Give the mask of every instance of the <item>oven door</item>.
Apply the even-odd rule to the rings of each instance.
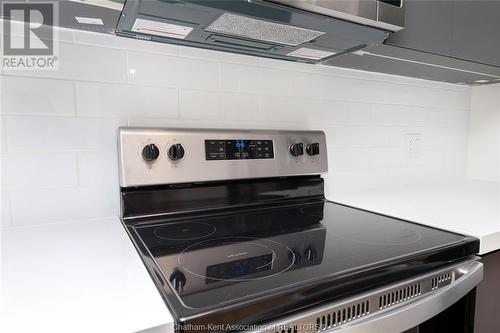
[[[368,333],[381,332],[388,333],[415,332],[424,333],[438,333],[447,331],[457,333],[473,332],[473,326],[475,295],[475,287],[482,281],[483,271],[483,264],[475,260],[469,260],[457,264],[364,293],[292,315],[264,326],[252,332],[266,333],[271,332],[287,332],[292,333],[317,332]]]

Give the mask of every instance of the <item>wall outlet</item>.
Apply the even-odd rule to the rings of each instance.
[[[421,159],[422,151],[422,144],[423,138],[422,133],[418,132],[411,132],[405,134],[406,146],[406,152],[407,160],[412,161],[417,161]]]

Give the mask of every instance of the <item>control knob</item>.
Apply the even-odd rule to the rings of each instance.
[[[304,154],[303,145],[303,143],[295,143],[290,146],[290,154],[295,157],[300,156]]]
[[[318,155],[320,153],[319,150],[319,143],[311,143],[306,146],[306,150],[307,154],[311,156]]]
[[[313,248],[309,247],[310,248],[305,249],[304,254],[304,256],[308,263],[309,262],[313,262],[315,261],[317,257],[317,253],[316,252]]]
[[[182,159],[184,157],[185,153],[184,147],[180,144],[174,144],[168,149],[168,153],[167,153],[169,158],[174,161]]]
[[[147,144],[142,150],[142,156],[144,160],[150,162],[155,160],[159,157],[160,153],[159,148],[154,144]]]
[[[185,275],[181,272],[177,270],[175,270],[170,277],[169,280],[172,285],[172,286],[178,293],[182,293],[184,289],[184,287],[186,283],[186,279]]]

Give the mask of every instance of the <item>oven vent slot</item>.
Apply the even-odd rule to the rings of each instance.
[[[383,309],[400,303],[411,299],[422,294],[422,286],[421,282],[416,284],[413,284],[409,286],[392,291],[379,296],[379,309]]]
[[[452,278],[452,272],[448,272],[448,273],[443,274],[433,278],[432,281],[432,290],[437,289],[441,283],[450,281]]]
[[[350,305],[346,307],[341,308],[316,318],[316,327],[317,331],[323,331],[351,321],[357,319],[370,313],[370,301],[365,301],[359,303]]]
[[[284,327],[280,330],[273,332],[276,333],[298,333],[298,328],[295,324],[294,326],[288,327]]]
[[[278,322],[257,330],[248,333],[323,333],[340,330],[345,325],[350,326],[361,320],[363,317],[367,319],[371,316],[377,314],[392,311],[396,306],[410,303],[416,300],[418,297],[435,293],[441,288],[455,283],[457,275],[461,277],[459,270],[460,266],[457,268],[441,270],[431,275],[430,274],[388,287],[382,287],[377,291],[359,295],[343,301],[336,301],[316,309],[311,309],[310,312],[298,317],[293,315]]]

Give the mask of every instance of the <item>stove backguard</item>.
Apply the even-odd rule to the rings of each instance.
[[[121,192],[122,218],[126,220],[142,217],[151,217],[165,215],[189,213],[201,210],[213,210],[225,208],[247,208],[251,206],[284,203],[316,201],[322,201],[324,197],[324,180],[318,176],[260,179],[198,184],[186,184],[182,186],[164,186],[153,188],[123,188]]]

